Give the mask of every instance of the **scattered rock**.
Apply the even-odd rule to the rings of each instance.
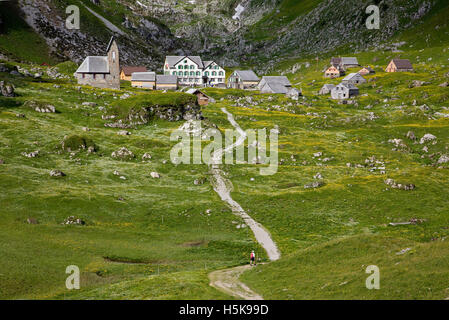
[[[417,139],[413,131],[408,131],[406,135],[407,138],[411,140],[415,140]]]
[[[5,163],[3,159],[0,159],[0,165],[4,164]]]
[[[407,190],[405,191],[413,190],[416,188],[414,184],[406,184],[396,183],[395,180],[391,179],[386,179],[384,182],[392,188],[394,189]]]
[[[82,219],[74,217],[75,216],[70,216],[66,218],[63,223],[60,224],[67,225],[85,225],[85,221],[82,220]]]
[[[441,84],[440,83],[439,87],[448,87],[449,86],[449,82],[445,82]]]
[[[0,94],[5,97],[14,97],[15,95],[14,89],[15,90],[14,86],[10,84],[6,84],[4,81],[0,81]]]
[[[401,255],[406,253],[412,249],[410,248],[406,248],[404,249],[403,249],[395,254],[400,255]]]
[[[323,179],[322,175],[320,174],[322,173],[318,173],[314,175],[314,179],[318,179],[319,180]]]
[[[152,159],[152,157],[149,153],[145,153],[142,157],[142,161],[144,161]]]
[[[38,224],[38,220],[34,218],[27,218],[26,222],[29,224]]]
[[[431,84],[428,82],[426,82],[418,80],[413,80],[409,86],[409,88],[421,87],[422,86]]]
[[[151,172],[150,174],[152,178],[157,179],[161,178],[160,177],[160,174],[156,172]]]
[[[97,106],[97,103],[91,102],[83,102],[82,105],[85,106],[93,107]]]
[[[66,174],[59,170],[51,170],[50,172],[50,176],[55,177],[61,177],[66,176]]]
[[[120,130],[122,131],[118,131],[117,134],[120,135],[124,136],[131,135],[131,132],[124,130]]]
[[[33,151],[35,152],[25,153],[27,152],[22,152],[21,154],[26,157],[29,158],[34,158],[38,156],[39,155],[39,151]]]
[[[314,188],[319,188],[325,185],[326,184],[322,181],[314,181],[316,182],[309,183],[305,185],[304,186],[305,189]]]
[[[424,135],[420,140],[420,144],[423,144],[428,142],[433,141],[433,144],[437,143],[436,142],[436,136],[435,136],[431,134],[428,133]]]
[[[439,164],[444,164],[449,162],[449,156],[447,155],[443,155],[439,158],[438,163]]]
[[[135,158],[135,155],[129,150],[125,147],[123,147],[118,150],[113,152],[112,151],[111,157],[120,159],[124,160],[129,159],[127,160]]]

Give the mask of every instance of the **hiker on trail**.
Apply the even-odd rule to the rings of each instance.
[[[254,267],[256,265],[255,256],[254,250],[253,250],[250,255],[250,265],[253,265],[254,263]]]

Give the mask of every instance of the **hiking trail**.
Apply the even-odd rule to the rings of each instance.
[[[247,226],[251,229],[257,241],[266,251],[269,259],[273,261],[280,259],[280,253],[270,234],[263,226],[248,215],[240,205],[231,197],[232,183],[224,177],[223,171],[220,169],[218,164],[225,153],[233,151],[233,149],[243,144],[247,137],[246,133],[241,128],[235,120],[232,114],[224,108],[220,109],[227,115],[228,120],[237,131],[240,134],[235,143],[225,148],[220,149],[213,153],[212,160],[211,170],[213,182],[213,188],[223,201],[227,203],[231,209],[232,213],[242,218]],[[263,298],[248,287],[243,283],[239,281],[239,276],[251,267],[247,265],[233,268],[215,271],[209,274],[210,281],[210,285],[221,291],[238,298],[249,300],[262,300]]]

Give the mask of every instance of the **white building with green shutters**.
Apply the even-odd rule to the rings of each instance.
[[[226,75],[225,70],[214,61],[204,61],[198,56],[167,56],[164,65],[164,75],[173,75],[177,76],[180,85],[191,86],[221,86],[225,85],[225,81]]]

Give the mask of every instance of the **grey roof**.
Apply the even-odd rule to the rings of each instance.
[[[273,93],[275,93],[284,94],[288,92],[288,88],[284,85],[280,83],[271,82],[267,82],[262,88],[261,90],[264,91],[270,91]]]
[[[108,60],[106,56],[88,56],[83,62],[80,66],[76,72],[77,73],[109,73],[109,67]]]
[[[236,70],[235,73],[239,76],[242,81],[258,81],[261,79],[251,70]]]
[[[341,60],[341,64],[344,65],[358,65],[358,61],[356,57],[342,57]]]
[[[358,89],[355,85],[348,83],[341,83],[337,85],[338,88],[338,86],[342,87],[341,86],[345,87],[349,89],[355,89],[359,90]]]
[[[166,62],[169,66],[169,68],[171,68],[175,66],[178,63],[185,58],[188,58],[198,65],[198,67],[202,69],[204,66],[201,57],[197,56],[166,56]]]
[[[153,82],[156,80],[156,76],[155,72],[133,72],[131,78],[132,81]]]
[[[156,84],[177,84],[178,82],[178,77],[175,75],[157,75],[156,78]]]
[[[214,61],[203,61],[203,64],[205,69],[211,65]]]
[[[324,88],[331,89],[335,87],[335,85],[331,84],[324,84],[322,88]]]
[[[285,86],[291,86],[291,84],[287,77],[285,76],[264,76],[262,79],[264,82],[272,84],[279,84]]]
[[[194,94],[201,93],[207,97],[208,97],[204,92],[198,89],[192,88],[186,91],[186,93],[190,94]]]
[[[413,69],[412,63],[407,59],[394,59],[392,60],[398,69]]]
[[[344,79],[343,77],[342,81],[348,81],[353,79],[354,78],[358,78],[365,79],[358,73],[352,73],[348,74]]]

